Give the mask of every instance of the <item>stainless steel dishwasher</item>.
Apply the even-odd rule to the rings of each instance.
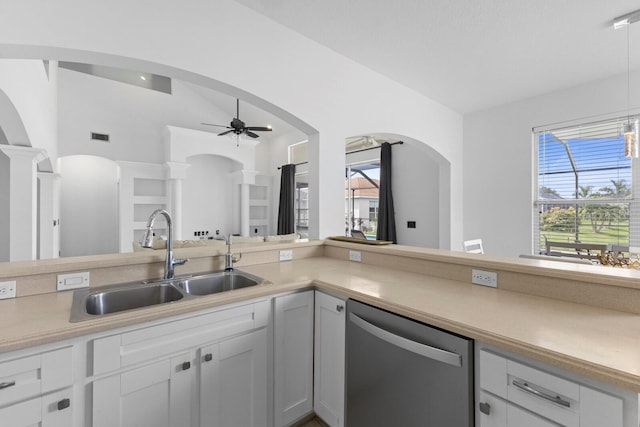
[[[346,351],[346,427],[396,426],[401,427],[421,426],[426,427],[472,427],[474,423],[473,398],[473,340],[349,299],[347,304]]]

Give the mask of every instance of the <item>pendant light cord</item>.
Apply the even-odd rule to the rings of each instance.
[[[628,115],[627,119],[628,123],[626,124],[630,125],[630,96],[631,98],[630,91],[630,27],[629,29],[630,25],[629,23],[627,26],[627,93]]]

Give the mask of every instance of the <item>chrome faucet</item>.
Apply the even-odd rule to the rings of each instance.
[[[227,235],[216,233],[215,240],[224,240],[227,246],[227,252],[225,255],[225,271],[233,271],[233,264],[241,260],[242,256],[242,253],[239,253],[237,258],[232,254],[231,249],[231,235]]]
[[[163,279],[170,279],[174,278],[174,265],[183,265],[189,260],[185,259],[175,259],[173,253],[172,219],[168,211],[162,209],[158,209],[152,213],[147,222],[146,229],[141,245],[146,248],[152,248],[153,234],[152,228],[155,220],[158,215],[163,215],[166,219],[168,231],[166,254]]]

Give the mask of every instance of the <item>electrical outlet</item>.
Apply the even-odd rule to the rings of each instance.
[[[15,298],[16,296],[16,282],[14,281],[7,281],[3,282],[0,282],[0,299],[4,299]]]
[[[474,269],[472,269],[472,283],[475,284],[480,285],[497,288],[497,273]]]
[[[349,253],[349,259],[350,261],[361,262],[362,260],[361,252],[359,251],[350,250]]]
[[[80,288],[89,287],[90,281],[90,277],[89,272],[76,272],[78,273],[61,274],[57,275],[57,290],[60,291],[75,289]]]
[[[282,261],[289,261],[293,259],[293,254],[292,250],[280,250],[279,253],[279,260]]]

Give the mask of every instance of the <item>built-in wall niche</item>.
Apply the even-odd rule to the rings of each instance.
[[[134,192],[133,218],[135,226],[133,236],[135,241],[141,241],[145,230],[148,219],[153,212],[158,209],[167,209],[166,182],[164,179],[134,178],[133,192]],[[156,236],[166,235],[168,231],[166,226],[166,222],[163,216],[158,216],[154,222],[154,232]]]
[[[271,183],[272,177],[263,175],[256,176],[255,184],[249,186],[249,234],[252,236],[265,236],[272,234],[270,224],[270,205]]]

